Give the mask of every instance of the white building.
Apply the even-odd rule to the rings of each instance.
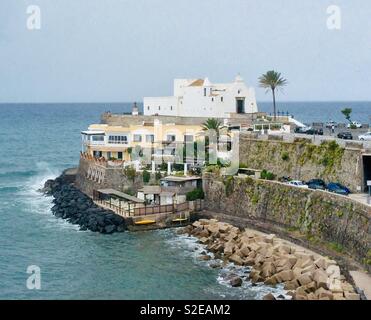
[[[166,97],[145,97],[143,103],[144,111],[144,115],[157,115],[195,117],[204,117],[227,118],[235,114],[256,113],[258,110],[256,102],[254,89],[247,87],[242,78],[238,75],[232,83],[211,83],[208,78],[202,79],[174,79],[174,96]]]

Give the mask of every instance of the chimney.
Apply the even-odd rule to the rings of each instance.
[[[139,111],[136,103],[135,101],[132,108],[132,114],[133,116],[137,116],[139,115]]]

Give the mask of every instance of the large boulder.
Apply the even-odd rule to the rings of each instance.
[[[272,275],[276,273],[276,269],[274,263],[270,262],[264,262],[261,269],[261,274],[264,278],[268,278],[272,276]]]
[[[242,266],[243,264],[244,266],[244,262],[240,256],[236,254],[231,254],[233,255],[229,256],[229,260],[235,264],[238,265]]]
[[[278,281],[281,282],[285,282],[290,281],[294,279],[294,274],[292,270],[285,270],[280,272],[275,275]]]
[[[318,269],[313,272],[313,279],[316,283],[318,288],[321,288],[328,289],[328,280],[329,280],[326,272],[322,269]]]
[[[263,297],[263,300],[276,300],[275,296],[271,293],[268,294]]]
[[[241,278],[237,276],[233,277],[232,280],[231,278],[229,282],[232,287],[239,287],[241,286],[243,282]]]

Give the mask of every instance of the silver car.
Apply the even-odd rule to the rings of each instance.
[[[371,132],[366,132],[368,133],[362,134],[358,136],[359,140],[364,141],[371,141]]]

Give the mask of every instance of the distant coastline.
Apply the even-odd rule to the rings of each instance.
[[[277,101],[277,110],[281,112],[292,114],[298,120],[308,124],[315,122],[325,122],[331,120],[338,122],[345,123],[346,121],[340,111],[345,107],[353,108],[353,118],[358,121],[365,123],[371,123],[371,101],[286,101]],[[30,105],[38,105],[42,107],[47,106],[56,106],[67,105],[79,107],[99,106],[101,110],[103,108],[116,113],[131,112],[133,102],[95,102],[91,103],[87,102],[72,102],[70,103],[47,102],[43,103],[0,103],[0,108],[9,105],[13,105],[19,107]],[[266,101],[258,101],[257,103],[260,111],[269,113],[272,112],[272,102]],[[139,111],[143,111],[143,104],[139,101],[138,104]]]

